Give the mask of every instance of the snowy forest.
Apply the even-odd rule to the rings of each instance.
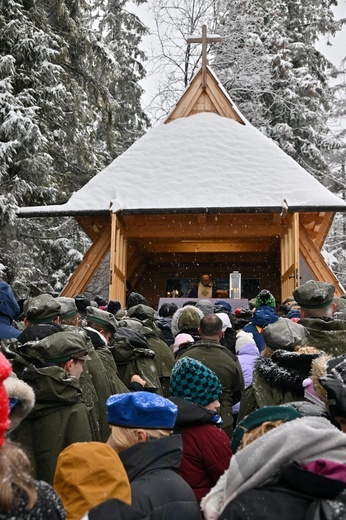
[[[209,62],[229,94],[246,118],[330,190],[344,198],[346,194],[345,153],[346,103],[345,62],[335,67],[315,46],[321,36],[331,37],[340,31],[345,20],[336,20],[333,10],[337,0],[175,0],[148,0],[155,23],[157,44],[146,56],[140,44],[148,29],[133,5],[130,10],[125,0],[60,0],[50,3],[39,0],[2,0],[0,10],[0,211],[1,219],[0,268],[1,278],[12,284],[18,298],[26,296],[29,289],[60,292],[90,245],[89,240],[72,217],[19,219],[15,214],[18,207],[63,203],[170,111],[201,64],[201,46],[185,43],[188,36],[201,33],[202,24],[207,24],[208,32],[220,35],[222,42],[208,46]],[[346,219],[339,213],[325,244],[325,257],[342,284],[346,287]],[[149,69],[160,77],[148,106],[143,107],[141,81]]]

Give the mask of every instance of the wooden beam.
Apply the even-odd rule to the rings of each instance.
[[[209,215],[203,214],[194,214],[190,215],[161,215],[149,216],[138,218],[138,216],[126,216],[127,236],[129,238],[149,239],[170,238],[179,240],[184,238],[187,239],[208,238],[216,239],[221,238],[254,238],[279,237],[283,232],[283,226],[279,219],[275,219],[273,215],[269,214],[259,215],[238,215],[232,216],[228,214]]]
[[[151,241],[146,244],[146,247],[148,254],[163,252],[178,253],[200,253],[243,252],[265,252],[269,250],[270,246],[270,241],[250,241],[246,242],[242,241],[230,241],[226,242],[218,241],[208,241],[204,242],[200,241],[189,241],[176,242],[157,242]]]
[[[109,220],[107,224],[98,235],[96,239],[88,250],[83,259],[71,277],[68,283],[59,295],[69,297],[73,297],[84,292],[96,272],[107,252],[110,246],[110,230],[111,228]]]
[[[324,260],[323,256],[309,235],[305,227],[301,225],[300,228],[300,252],[305,261],[316,280],[332,283],[335,287],[335,296],[339,297],[343,295],[344,291],[337,278],[327,265]]]
[[[98,236],[101,230],[106,226],[109,221],[109,216],[76,216],[75,218],[78,223],[83,230],[88,236],[94,242]]]

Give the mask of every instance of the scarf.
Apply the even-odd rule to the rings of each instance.
[[[346,463],[346,435],[335,427],[325,418],[308,416],[287,422],[275,428],[236,453],[231,460],[229,469],[222,475],[217,483],[200,503],[205,516],[206,520],[216,520],[227,504],[241,494],[256,487],[262,487],[270,482],[274,482],[279,478],[281,465],[293,460],[306,463],[319,459],[331,460],[337,462]]]

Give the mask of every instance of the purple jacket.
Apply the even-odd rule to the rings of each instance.
[[[243,345],[237,354],[239,362],[241,366],[243,374],[244,380],[244,389],[251,385],[252,381],[253,373],[255,362],[259,356],[259,351],[256,345],[252,343],[247,344]],[[239,402],[232,406],[232,413],[236,415],[239,411],[240,406],[240,402]]]

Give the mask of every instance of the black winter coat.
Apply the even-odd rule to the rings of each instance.
[[[173,435],[146,442],[141,442],[127,449],[119,454],[129,477],[132,495],[132,506],[147,516],[148,520],[200,520],[201,516],[195,496],[191,488],[178,474],[183,451],[181,435]]]
[[[43,481],[36,481],[37,501],[33,508],[29,511],[24,510],[28,500],[27,499],[23,492],[18,489],[16,489],[14,493],[15,499],[15,508],[9,513],[4,513],[0,511],[0,520],[48,520],[64,520],[66,516],[61,500],[50,485]]]

